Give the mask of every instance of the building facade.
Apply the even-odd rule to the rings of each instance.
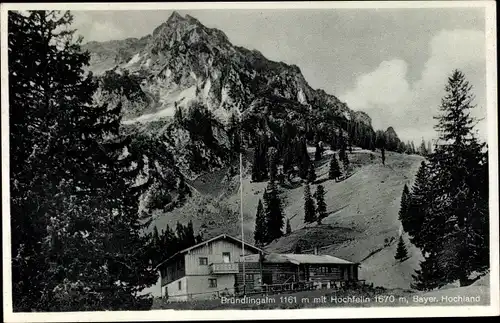
[[[236,285],[239,286],[245,285],[245,290],[249,292],[261,289],[265,285],[270,286],[283,285],[298,286],[306,284],[315,288],[332,288],[344,286],[351,283],[359,282],[358,271],[359,264],[328,255],[304,254],[287,254],[265,253],[267,254],[245,256],[245,261],[240,261],[240,272],[236,277]],[[244,273],[245,279],[243,279],[243,271]]]
[[[183,301],[199,299],[212,299],[236,294],[265,292],[279,290],[285,286],[289,289],[314,288],[334,288],[358,281],[358,268],[359,264],[328,255],[308,254],[287,254],[267,253],[260,249],[228,235],[219,236],[182,250],[158,265],[161,276],[162,297],[172,301]]]
[[[158,267],[161,277],[162,298],[166,298],[173,301],[181,301],[195,299],[206,299],[217,298],[224,294],[230,295],[235,293],[236,275],[239,271],[239,262],[242,255],[257,254],[263,251],[256,247],[228,235],[220,235],[212,239],[208,240],[186,249],[182,250],[160,264]]]

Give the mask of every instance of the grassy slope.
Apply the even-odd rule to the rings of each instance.
[[[291,218],[292,233],[269,245],[267,250],[281,252],[292,251],[297,243],[302,245],[303,250],[316,245],[323,246],[322,253],[334,255],[353,261],[361,262],[360,278],[387,288],[409,288],[413,271],[417,266],[421,254],[406,240],[411,258],[402,263],[397,263],[394,259],[397,239],[400,231],[400,223],[397,219],[402,188],[406,182],[410,186],[423,157],[404,155],[388,152],[385,167],[381,163],[380,154],[362,150],[355,150],[349,157],[355,173],[347,179],[339,183],[327,179],[328,165],[328,157],[318,164],[316,170],[318,181],[326,188],[326,200],[328,216],[321,225],[303,225],[303,186],[292,188],[282,188],[282,195],[285,216]],[[168,225],[172,226],[178,221],[182,222],[193,221],[195,231],[202,232],[205,238],[224,233],[241,236],[239,208],[240,204],[239,175],[225,179],[226,170],[222,170],[201,177],[191,183],[195,190],[193,197],[185,206],[168,213],[158,212],[153,223],[160,230]],[[243,196],[244,232],[246,241],[253,241],[253,234],[257,204],[262,197],[267,182],[252,183],[250,179],[250,165],[246,162],[252,159],[250,152],[244,159]],[[220,206],[226,208],[232,212],[219,212]],[[389,245],[383,242],[391,237],[395,239]],[[316,190],[317,183],[311,186],[312,193]],[[152,289],[156,295],[159,285]]]
[[[293,243],[301,239],[307,242],[311,247],[315,245],[324,246],[320,253],[333,255],[361,263],[360,274],[361,278],[380,286],[388,288],[410,288],[411,275],[418,264],[420,253],[406,240],[411,258],[402,263],[397,263],[394,259],[396,244],[400,231],[398,215],[401,192],[404,184],[411,185],[415,174],[422,159],[420,156],[410,156],[388,152],[386,159],[386,166],[382,165],[379,154],[361,150],[348,155],[355,168],[354,175],[339,183],[327,179],[328,164],[324,163],[317,168],[318,181],[325,187],[328,216],[320,227],[315,224],[305,227],[303,223],[303,188],[301,187],[286,192],[287,202],[284,212],[288,215],[297,215],[291,219],[292,230],[297,230],[289,236],[272,243],[267,249],[274,251],[290,251]],[[384,240],[393,238],[392,243],[388,244]],[[315,191],[317,185],[312,185],[311,190]]]

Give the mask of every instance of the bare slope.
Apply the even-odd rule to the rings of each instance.
[[[292,234],[272,243],[267,250],[283,252],[294,250],[296,244],[301,245],[302,249],[317,246],[321,247],[321,253],[333,255],[361,263],[360,276],[368,282],[388,288],[409,288],[414,269],[418,267],[418,262],[421,256],[419,251],[410,244],[404,235],[411,258],[400,264],[394,260],[397,239],[401,230],[398,215],[401,193],[405,183],[410,185],[422,159],[420,156],[411,156],[388,152],[385,167],[381,162],[379,154],[361,150],[349,155],[351,162],[356,165],[355,174],[340,183],[327,179],[328,164],[324,163],[317,168],[318,181],[325,187],[328,216],[321,226],[313,224],[306,227],[303,223],[304,214],[303,207],[303,187],[286,191],[286,215],[291,217]],[[313,193],[317,184],[310,187]]]
[[[303,196],[303,186],[292,188],[281,188],[285,216],[291,219],[292,233],[270,244],[266,250],[278,252],[293,252],[297,244],[304,250],[317,246],[322,247],[320,252],[337,256],[361,263],[360,278],[379,286],[390,288],[410,288],[411,278],[421,256],[419,251],[409,243],[408,238],[404,236],[411,257],[402,263],[396,262],[394,258],[397,241],[401,230],[398,214],[401,194],[404,184],[412,185],[414,176],[422,160],[420,156],[387,152],[386,165],[382,165],[379,153],[362,150],[356,150],[348,156],[355,169],[354,174],[342,182],[336,182],[327,178],[329,156],[325,156],[323,161],[317,164],[318,182],[310,187],[313,193],[320,182],[325,188],[328,217],[324,220],[322,225],[304,225]],[[183,207],[167,213],[158,212],[152,224],[157,226],[160,231],[168,225],[173,226],[178,221],[185,223],[192,220],[196,231],[203,233],[205,239],[224,232],[236,236],[241,236],[239,208],[240,204],[239,175],[230,177],[226,171],[219,171],[199,178],[192,183],[195,189],[193,197]],[[245,240],[253,242],[253,234],[257,205],[262,196],[267,182],[252,183],[250,179],[250,166],[247,162],[247,155],[244,162],[243,195],[244,232]],[[233,165],[237,171],[239,165]]]

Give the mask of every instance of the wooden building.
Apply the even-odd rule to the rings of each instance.
[[[245,290],[250,291],[261,288],[264,285],[272,286],[285,284],[296,285],[307,283],[317,288],[331,288],[358,281],[358,268],[359,264],[328,255],[294,254],[282,254],[268,253],[270,254],[252,255],[248,255],[239,264],[240,267],[239,272],[236,276],[236,285],[241,286],[245,285]],[[243,272],[245,272],[245,279],[243,279]]]
[[[178,252],[158,265],[157,268],[160,272],[161,279],[162,297],[174,301],[181,301],[193,299],[208,299],[219,297],[221,292],[234,293],[235,287],[235,277],[239,270],[238,262],[243,254],[243,245],[245,255],[259,253],[263,252],[259,248],[243,242],[236,238],[223,234]]]
[[[157,266],[161,277],[162,297],[175,301],[181,301],[195,299],[211,299],[226,295],[256,292],[273,290],[273,286],[286,286],[291,289],[299,289],[304,287],[331,288],[350,282],[358,281],[358,264],[328,255],[306,254],[287,254],[267,253],[260,249],[228,235],[223,234],[193,246],[180,251]]]

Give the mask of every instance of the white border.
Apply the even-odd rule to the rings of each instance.
[[[499,315],[499,255],[498,244],[499,238],[498,199],[498,165],[497,112],[496,11],[495,1],[408,1],[392,2],[388,1],[378,2],[328,2],[293,2],[191,3],[58,3],[1,4],[1,80],[2,84],[1,99],[2,180],[3,276],[4,322],[41,322],[120,321],[213,320],[229,320],[248,319],[250,312],[246,310],[210,310],[204,311],[184,310],[180,311],[168,310],[103,312],[32,313],[12,313],[11,280],[10,216],[9,196],[9,142],[8,97],[7,42],[7,10],[40,10],[44,9],[75,10],[151,10],[214,9],[309,9],[356,8],[439,8],[480,7],[485,8],[487,99],[487,112],[490,173],[490,253],[491,269],[490,306],[403,307],[365,308],[326,308],[283,310],[251,310],[251,318],[255,320],[269,319],[354,318],[404,317],[485,316]]]

